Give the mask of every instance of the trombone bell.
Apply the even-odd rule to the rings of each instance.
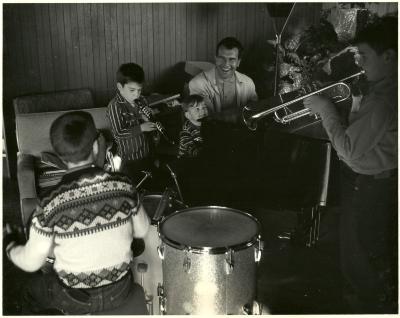
[[[249,106],[245,106],[242,111],[242,118],[245,124],[250,130],[255,131],[258,127],[258,125],[257,120],[253,119],[252,116],[252,112],[250,107]]]

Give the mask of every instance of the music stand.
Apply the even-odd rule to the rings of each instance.
[[[267,9],[271,18],[272,18],[273,26],[276,38],[275,48],[276,58],[275,63],[274,86],[274,96],[276,96],[277,92],[279,77],[279,48],[281,44],[281,37],[288,22],[295,6],[295,3],[292,4],[288,3],[282,4],[284,3],[267,3]],[[278,17],[282,17],[287,16],[283,26],[279,33],[278,33],[276,24],[276,20],[274,18]],[[290,10],[288,14],[286,13]],[[289,9],[290,4],[291,8]]]

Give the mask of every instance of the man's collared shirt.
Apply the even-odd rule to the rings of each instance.
[[[221,79],[216,76],[218,89],[221,95],[221,106],[222,110],[233,109],[237,109],[238,107],[237,103],[236,88],[236,80],[235,76],[231,76],[233,77],[229,79]]]
[[[223,93],[218,86],[215,66],[209,70],[202,72],[193,78],[189,83],[190,94],[197,94],[203,96],[206,105],[211,113],[217,113],[225,110],[223,106]],[[255,86],[251,78],[243,74],[236,71],[234,79],[235,80],[236,100],[236,107],[239,107],[238,111],[252,101],[256,101],[258,98],[256,93]]]

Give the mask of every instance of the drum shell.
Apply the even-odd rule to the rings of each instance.
[[[152,301],[153,313],[160,316],[159,305],[157,294],[157,290],[158,284],[163,282],[162,263],[157,251],[157,247],[160,245],[161,241],[158,234],[157,223],[153,218],[158,204],[162,197],[162,194],[146,194],[143,198],[143,204],[145,209],[151,220],[151,225],[146,235],[143,239],[145,248],[141,254],[133,259],[133,264],[132,268],[135,282],[141,284],[143,274],[143,286],[146,296],[152,297]],[[169,204],[163,214],[165,216],[181,209],[188,208],[185,204],[175,199],[171,199]],[[136,267],[141,263],[147,264],[147,272],[141,274]]]
[[[144,290],[147,297],[152,297],[153,305],[153,313],[158,315],[162,313],[159,312],[159,306],[157,294],[157,288],[158,284],[163,282],[162,264],[161,260],[158,255],[157,248],[161,242],[158,235],[157,226],[155,225],[151,225],[144,239],[145,248],[142,254],[138,256],[133,259],[133,273],[135,282],[141,284]],[[143,273],[139,273],[137,266],[142,263],[147,264],[147,272]],[[142,281],[142,274],[143,276],[143,284]]]
[[[187,314],[195,315],[212,314],[243,314],[243,305],[251,305],[256,296],[256,271],[257,267],[256,256],[259,246],[259,234],[258,221],[242,212],[224,207],[195,207],[177,212],[163,220],[159,226],[159,232],[162,242],[161,247],[162,255],[163,283],[165,313],[174,315]],[[205,228],[201,226],[197,229],[183,226],[188,239],[180,241],[175,234],[179,228],[167,227],[168,223],[174,223],[174,218],[177,222],[184,215],[204,215],[204,227],[209,220],[214,220],[212,224],[221,223],[228,218],[231,212],[239,213],[244,216],[247,221],[254,224],[253,229],[244,241],[239,240],[232,246],[228,245],[224,247],[215,241],[216,245],[192,245],[188,244],[193,234]],[[223,220],[218,218],[219,211],[224,216]],[[196,219],[196,227],[202,220]],[[222,226],[221,235],[225,234]],[[174,224],[184,225],[178,222]]]
[[[173,315],[188,314],[243,314],[242,306],[246,304],[251,304],[255,298],[256,282],[256,264],[254,260],[254,256],[255,252],[253,247],[233,252],[234,267],[231,273],[227,275],[226,264],[226,254],[207,254],[189,253],[166,245],[163,263],[164,287],[166,302],[166,312]],[[186,257],[190,257],[190,271],[186,273],[183,266]]]

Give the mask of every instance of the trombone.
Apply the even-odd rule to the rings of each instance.
[[[343,83],[348,80],[360,76],[366,72],[363,70],[359,72],[344,78],[337,82],[322,88],[300,96],[287,102],[282,101],[282,96],[279,95],[280,98],[283,103],[269,109],[257,112],[257,109],[252,109],[251,104],[244,107],[242,111],[242,118],[246,126],[251,130],[256,130],[258,126],[258,121],[267,116],[273,114],[276,121],[282,124],[286,124],[292,121],[310,114],[310,109],[304,107],[300,110],[296,112],[292,112],[287,106],[291,105],[303,100],[308,97],[316,94],[325,93],[329,93],[333,96],[329,96],[335,104],[348,99],[351,95],[351,89],[347,84]],[[280,115],[278,111],[283,109],[285,111],[285,115]]]

